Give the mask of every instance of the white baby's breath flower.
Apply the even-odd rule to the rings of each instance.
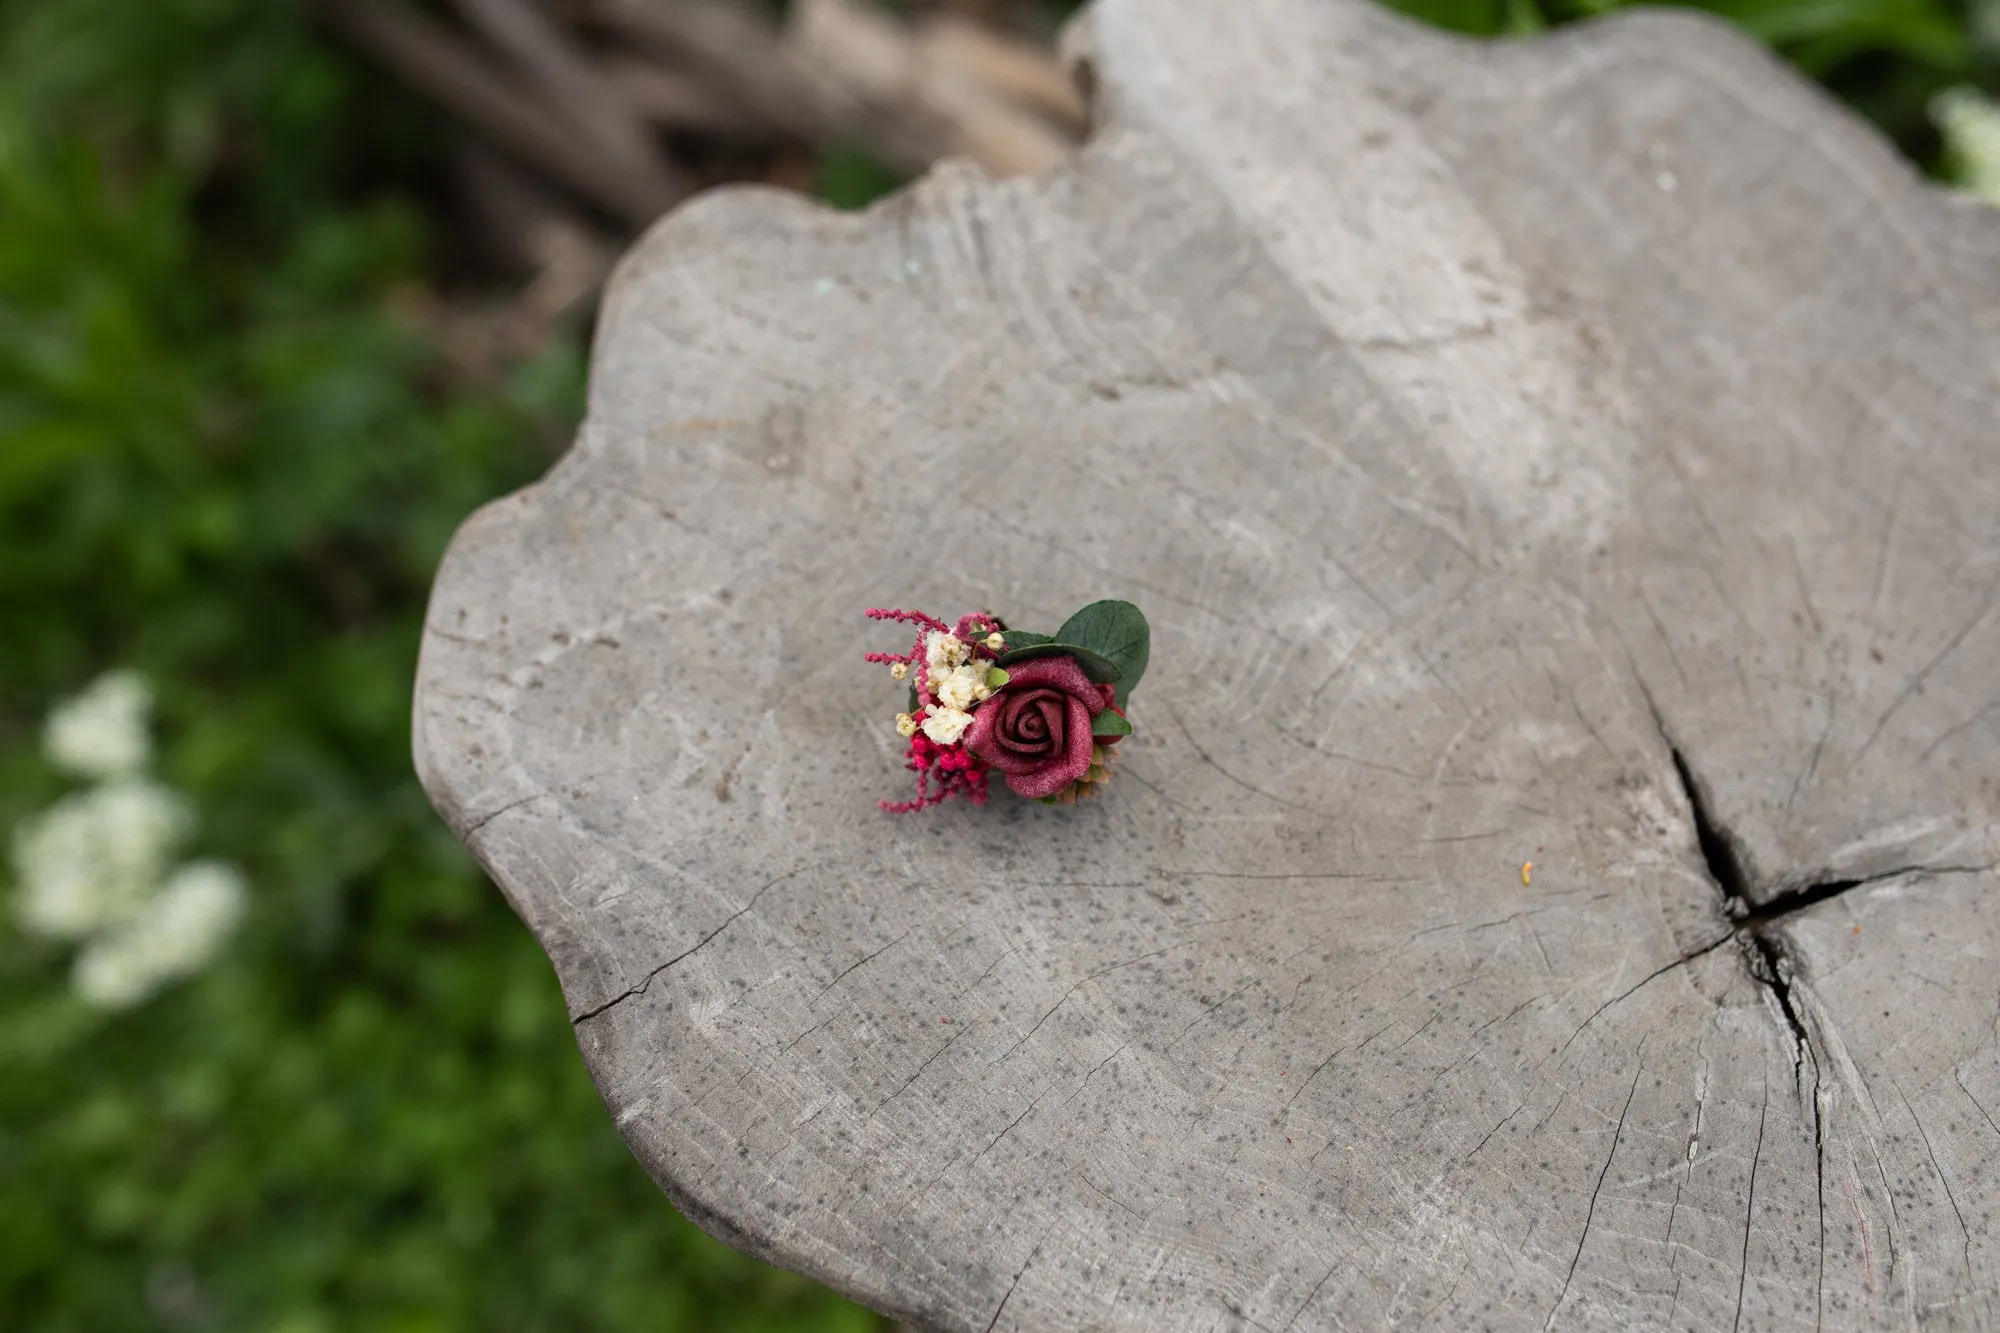
[[[930,710],[922,725],[925,735],[931,740],[941,745],[949,745],[957,742],[972,721],[972,714],[952,707],[946,706]]]
[[[2000,105],[1972,87],[1958,86],[1938,94],[1930,103],[1930,116],[1944,140],[1947,160],[1955,183],[1967,191],[2000,205]]]
[[[44,751],[52,764],[78,777],[103,780],[135,776],[144,771],[152,757],[148,721],[154,695],[147,681],[135,671],[119,670],[105,674],[79,694],[55,707],[47,719],[43,735]]]
[[[990,696],[991,691],[987,684],[987,668],[983,662],[969,662],[953,668],[934,684],[933,691],[941,702],[954,709],[967,710]]]
[[[52,938],[77,939],[134,918],[151,896],[175,850],[192,826],[193,816],[187,801],[174,790],[144,779],[133,778],[106,783],[67,798],[15,828],[11,851],[19,889],[13,913],[24,930]]]
[[[951,634],[933,631],[928,633],[925,640],[927,665],[933,672],[958,666],[968,660],[972,652],[971,645]]]
[[[73,984],[85,1000],[104,1008],[124,1008],[147,998],[163,984],[194,973],[207,965],[234,931],[246,906],[247,890],[241,873],[229,864],[203,860],[176,869],[137,917],[89,942],[79,953],[72,971]]]
[[[897,714],[895,721],[896,729],[901,737],[907,739],[914,735],[918,725],[911,713],[905,712]]]
[[[932,631],[927,634],[925,640],[926,668],[925,682],[931,694],[943,699],[943,693],[955,670],[970,662],[973,652],[971,645],[951,634]],[[953,706],[964,707],[964,702]]]

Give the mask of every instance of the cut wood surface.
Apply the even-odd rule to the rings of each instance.
[[[1744,41],[1694,17],[1632,16],[1524,44],[1472,45],[1347,0],[1101,0],[1069,34],[1097,133],[1074,161],[1012,182],[949,164],[866,215],[838,215],[765,189],[704,195],[652,231],[611,283],[584,429],[550,477],[469,521],[439,575],[420,667],[415,746],[426,788],[550,953],[598,1088],[635,1152],[679,1207],[724,1240],[934,1329],[1994,1328],[2000,1309],[2000,213],[1925,187],[1878,138]],[[1018,800],[890,818],[873,801],[903,795],[896,685],[859,655],[899,644],[859,614],[869,604],[993,610],[1038,626],[1097,596],[1136,600],[1154,624],[1153,661],[1107,798],[1055,810]]]

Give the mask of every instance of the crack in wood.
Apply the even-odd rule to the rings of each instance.
[[[1639,1053],[1640,1059],[1635,1068],[1632,1083],[1615,1129],[1613,1142],[1594,1185],[1577,1247],[1567,1271],[1562,1288],[1544,1323],[1544,1333],[1554,1325],[1557,1316],[1567,1298],[1588,1238],[1600,1194],[1616,1154],[1640,1079],[1644,1072],[1643,1057],[1644,1043],[1642,1039]]]
[[[1752,1156],[1750,1176],[1745,1200],[1744,1235],[1734,1318],[1732,1324],[1732,1333],[1741,1328],[1748,1272],[1750,1247],[1754,1229],[1754,1205],[1756,1185],[1768,1110],[1768,1085],[1765,1098],[1760,1110],[1756,1142]]]
[[[766,883],[740,908],[731,913],[726,919],[689,948],[650,970],[640,981],[614,997],[572,1018],[572,1027],[579,1027],[584,1023],[599,1016],[629,999],[646,992],[656,978],[705,947],[751,910],[769,889],[814,866],[788,872]]]
[[[466,826],[460,836],[468,842],[490,824],[504,815],[542,798],[544,793],[537,792],[506,803],[471,822]]]
[[[984,1333],[993,1333],[1007,1305],[1028,1268],[1032,1265],[1053,1228],[1040,1237],[1021,1268],[1016,1273],[985,1328]]]
[[[1782,943],[1767,928],[1872,881],[1867,879],[1827,881],[1782,894],[1760,909],[1751,908],[1750,884],[1733,836],[1710,810],[1694,772],[1654,708],[1654,720],[1666,742],[1695,826],[1699,849],[1743,949],[1749,975],[1769,992],[1794,1040],[1794,1091],[1804,1088],[1807,1062],[1812,1070],[1809,1089],[1813,1127],[1817,1229],[1816,1330],[1824,1321],[1826,1241],[1825,1188],[1825,1137],[1821,1063],[1807,1025],[1794,998],[1790,977],[1791,961]],[[1739,1327],[1742,1319],[1743,1281],[1747,1281],[1750,1222],[1746,1214],[1744,1269],[1740,1280],[1735,1321]],[[1756,1164],[1754,1156],[1750,1189],[1754,1201]],[[1758,1146],[1761,1150],[1764,1116],[1760,1113]],[[1900,870],[1873,879],[1885,879],[1908,871]]]

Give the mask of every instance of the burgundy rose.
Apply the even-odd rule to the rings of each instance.
[[[1009,788],[1025,798],[1052,796],[1090,771],[1093,750],[1092,721],[1108,706],[1112,689],[1091,682],[1072,656],[1050,656],[1008,667],[1010,681],[976,709],[963,741],[968,751],[1002,773]]]

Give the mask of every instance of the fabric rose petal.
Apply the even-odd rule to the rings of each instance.
[[[1008,787],[1021,796],[1038,799],[1053,795],[1086,775],[1092,765],[1092,720],[1107,707],[1106,692],[1088,678],[1073,658],[1056,656],[1031,661],[1009,671],[1010,681],[977,710],[965,738],[966,749],[1002,774]]]
[[[1126,601],[1094,601],[1070,617],[1053,635],[1012,629],[987,611],[964,615],[954,625],[917,610],[870,608],[868,618],[915,626],[915,641],[905,653],[869,652],[865,660],[884,666],[908,691],[908,709],[895,717],[895,730],[905,743],[905,766],[917,775],[914,799],[877,802],[884,811],[909,814],[958,796],[983,806],[990,772],[999,771],[1012,792],[1048,804],[1070,804],[1100,794],[1111,776],[1112,746],[1134,731],[1124,708],[1150,658],[1150,630],[1140,609]]]

